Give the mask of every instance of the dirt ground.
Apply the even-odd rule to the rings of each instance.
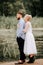
[[[43,65],[43,59],[38,59],[36,60],[35,61],[35,62],[31,64],[29,64],[25,62],[24,64],[19,64],[22,65]],[[18,61],[14,61],[12,62],[0,62],[0,65],[19,65],[15,63]]]

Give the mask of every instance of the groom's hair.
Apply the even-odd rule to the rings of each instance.
[[[23,10],[19,10],[18,13],[19,14],[23,15],[21,16],[24,17],[25,16],[25,12],[24,14]]]

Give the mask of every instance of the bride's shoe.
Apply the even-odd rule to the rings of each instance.
[[[26,63],[34,63],[35,60],[34,56],[30,58],[30,60]]]

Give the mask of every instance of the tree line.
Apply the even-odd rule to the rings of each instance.
[[[23,9],[26,13],[31,14],[33,16],[37,16],[35,15],[39,16],[43,16],[43,0],[0,0],[0,16],[4,16],[3,15],[7,16],[11,16],[16,15],[16,14],[19,9]]]

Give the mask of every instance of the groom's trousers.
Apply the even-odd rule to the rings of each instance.
[[[25,60],[26,57],[25,56],[24,51],[23,53],[24,45],[24,41],[21,37],[17,37],[17,42],[19,47],[20,55],[20,60]]]

